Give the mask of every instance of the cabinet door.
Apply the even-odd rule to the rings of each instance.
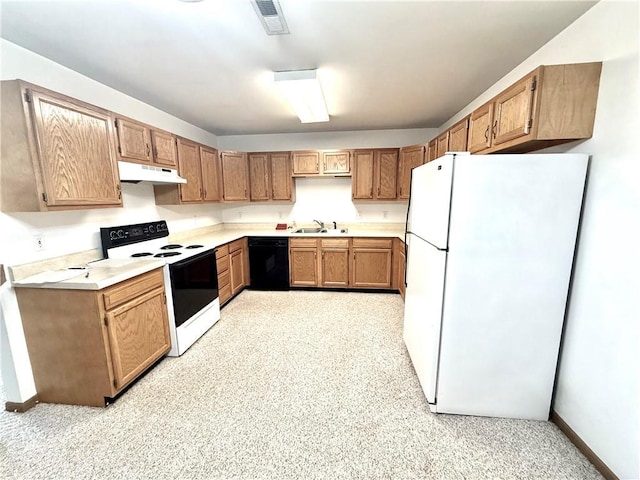
[[[35,91],[31,91],[31,101],[37,148],[42,170],[44,189],[44,201],[49,206],[81,206],[122,205],[117,163],[115,151],[115,138],[112,118],[105,112],[95,111],[80,104],[71,103],[65,99]]]
[[[427,162],[434,160],[437,158],[437,139],[432,139],[428,144],[427,150],[426,161]]]
[[[299,175],[318,174],[320,173],[319,158],[319,152],[315,151],[301,152],[293,152],[292,156],[293,158],[293,175]]]
[[[151,135],[153,159],[154,163],[174,168],[177,168],[177,146],[176,137],[169,133],[155,130],[151,130]]]
[[[375,177],[376,190],[375,195],[377,199],[386,200],[391,200],[396,199],[397,195],[398,150],[378,150],[375,152],[376,166],[376,179]]]
[[[354,248],[351,285],[353,287],[391,288],[392,253],[392,249]]]
[[[447,131],[437,137],[437,150],[436,154],[438,158],[444,155],[449,149],[449,131]]]
[[[492,144],[497,145],[529,134],[531,130],[534,87],[536,75],[532,74],[519,81],[499,95],[494,100],[494,120],[492,128]]]
[[[342,151],[340,152],[323,152],[323,157],[322,174],[346,174],[350,173],[350,152],[346,151]]]
[[[449,133],[449,151],[456,152],[462,152],[467,151],[468,123],[468,117],[462,121],[456,124],[450,128]]]
[[[221,161],[222,165],[223,185],[223,197],[225,201],[249,201],[249,177],[247,159],[246,154],[237,152],[222,152]]]
[[[243,248],[235,251],[230,254],[230,270],[231,294],[234,295],[238,292],[243,288],[245,284],[244,273],[245,268],[244,263],[244,255]]]
[[[354,152],[353,163],[352,186],[352,199],[374,199],[374,150],[358,150]]]
[[[411,170],[416,167],[424,163],[424,148],[423,144],[418,146],[404,147],[400,149],[398,188],[398,199],[408,199],[410,190]]]
[[[169,351],[171,344],[168,323],[167,305],[163,286],[138,297],[107,313],[107,327],[109,339],[109,346],[113,368],[114,382],[114,387],[119,390],[135,378],[156,360]]]
[[[202,179],[203,191],[203,198],[205,201],[218,202],[222,200],[222,183],[219,158],[217,150],[201,146],[200,147],[200,155]]]
[[[179,137],[177,146],[178,150],[178,157],[179,171],[180,175],[186,179],[188,183],[179,185],[180,193],[180,198],[182,202],[198,202],[202,201],[203,195],[201,165],[199,145],[180,138]]]
[[[321,285],[328,287],[349,287],[349,249],[323,249],[321,253]]]
[[[115,120],[118,139],[118,151],[122,160],[135,160],[147,163],[151,161],[150,133],[148,128],[144,125],[136,122],[119,118]]]
[[[289,152],[277,152],[270,154],[271,180],[271,196],[273,200],[283,200],[294,201],[294,188],[292,175],[291,156]]]
[[[271,189],[270,180],[269,155],[266,153],[252,153],[248,155],[250,186],[250,201],[263,201],[270,200]]]
[[[468,150],[472,153],[478,152],[490,147],[491,145],[491,128],[493,117],[493,102],[489,102],[475,110],[471,115],[469,121],[468,144]]]
[[[290,266],[291,286],[318,286],[317,263],[317,249],[314,247],[297,247],[295,248],[290,248]]]

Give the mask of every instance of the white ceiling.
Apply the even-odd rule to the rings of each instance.
[[[291,35],[267,36],[249,0],[205,0],[200,3],[186,3],[176,0],[26,0],[16,1],[0,0],[0,36],[218,135],[432,127],[438,127],[596,3],[592,1],[408,1],[280,0]],[[331,118],[330,122],[302,125],[278,94],[270,71],[318,68]]]

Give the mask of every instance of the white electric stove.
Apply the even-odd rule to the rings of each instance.
[[[163,269],[168,309],[169,324],[172,344],[169,356],[180,356],[212,326],[220,319],[216,262],[214,250],[198,244],[169,244],[168,239],[169,232],[165,220],[147,223],[103,228],[100,229],[103,254],[105,258],[163,259],[166,263]]]

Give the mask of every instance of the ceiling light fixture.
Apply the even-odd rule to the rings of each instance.
[[[268,35],[281,35],[290,33],[279,3],[277,0],[252,0],[252,4],[257,15],[265,30]]]
[[[329,116],[320,84],[317,75],[317,69],[312,70],[305,70],[274,72],[274,81],[294,110],[302,123],[324,122],[329,121]]]

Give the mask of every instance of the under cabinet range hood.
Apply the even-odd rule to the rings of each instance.
[[[163,167],[118,161],[119,174],[121,182],[136,183],[143,182],[155,184],[176,184],[187,183],[187,180],[179,176],[177,170]]]

